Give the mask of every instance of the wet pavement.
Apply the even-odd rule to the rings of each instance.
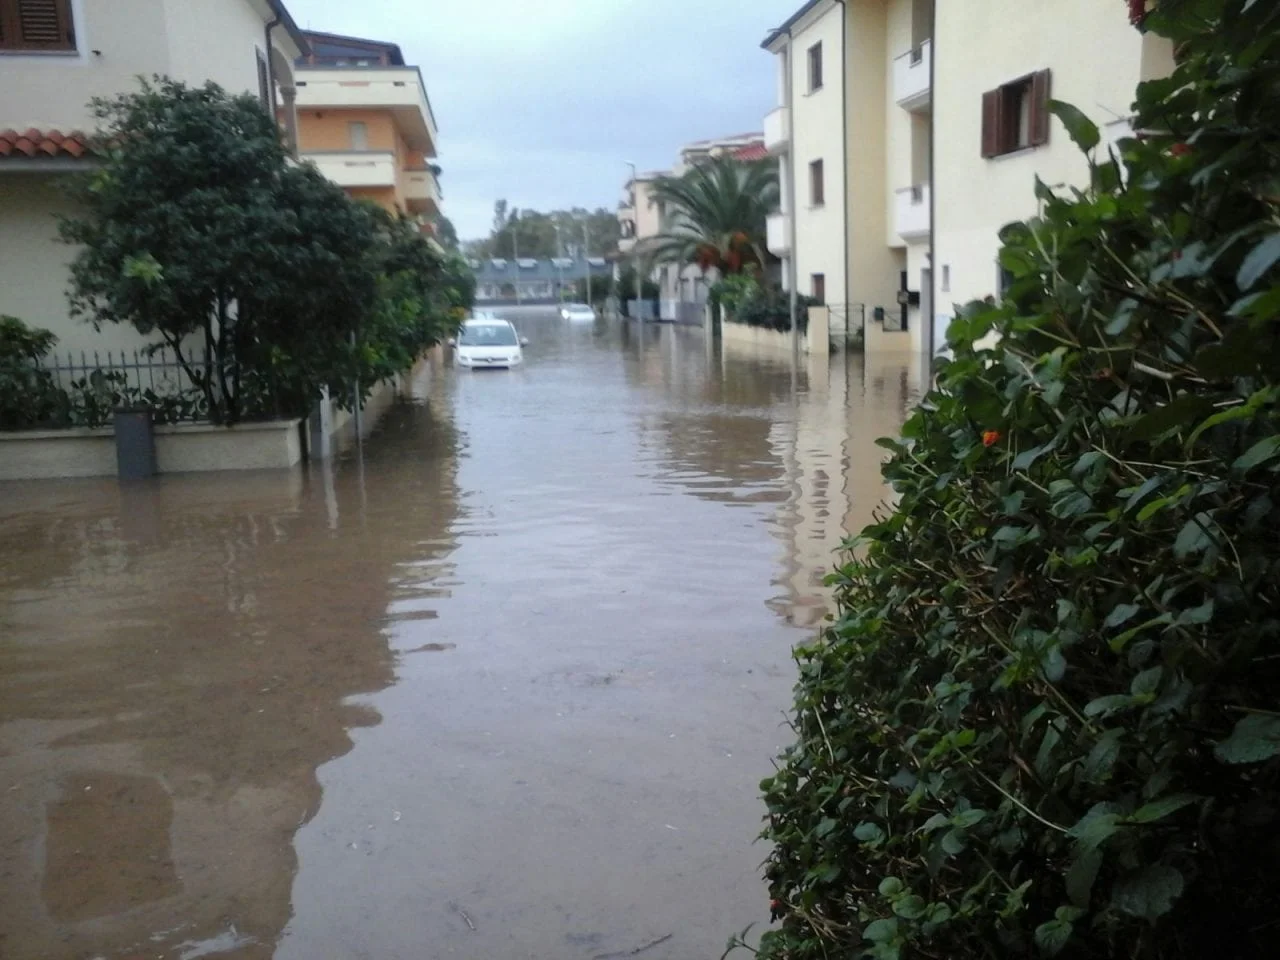
[[[112,480],[0,485],[0,954],[5,960],[263,958],[552,960],[718,958],[730,933],[768,921],[757,784],[789,737],[783,723],[793,677],[789,651],[827,611],[823,578],[844,532],[865,524],[882,496],[874,438],[896,430],[919,386],[914,363],[837,357],[822,371],[792,370],[789,358],[725,355],[696,329],[605,323],[570,325],[547,313],[511,314],[531,342],[522,371],[432,371],[415,386],[416,402],[394,407],[360,455],[309,473],[170,476],[124,490]]]

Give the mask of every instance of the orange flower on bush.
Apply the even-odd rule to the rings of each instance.
[[[1179,142],[1172,145],[1169,150],[1170,155],[1176,158],[1186,156],[1192,152],[1192,148],[1186,143]]]
[[[999,442],[1001,438],[1000,432],[995,430],[987,430],[982,435],[982,442],[985,447],[990,447]]]

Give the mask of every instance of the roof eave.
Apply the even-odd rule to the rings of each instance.
[[[308,56],[311,52],[311,48],[303,32],[298,26],[282,0],[267,0],[268,5],[277,21],[284,27],[297,48],[300,56]]]
[[[828,0],[808,0],[781,25],[769,32],[761,46],[765,50],[776,53],[775,45],[780,38],[788,37],[794,25],[817,7]]]

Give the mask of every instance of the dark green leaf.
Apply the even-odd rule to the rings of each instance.
[[[1107,616],[1104,622],[1104,627],[1109,628],[1113,628],[1121,625],[1134,617],[1141,609],[1140,605],[1128,603],[1122,603],[1116,605]]]
[[[863,929],[863,938],[875,943],[892,940],[897,937],[899,926],[896,918],[885,918],[874,921]]]
[[[1208,526],[1212,522],[1207,513],[1202,512],[1186,522],[1175,541],[1173,550],[1176,556],[1181,559],[1195,553],[1201,552],[1211,546],[1213,542],[1207,531]]]
[[[920,896],[912,894],[895,901],[892,908],[895,914],[906,919],[913,920],[922,917],[926,910],[926,903]]]
[[[1215,755],[1223,762],[1233,764],[1258,763],[1280,754],[1280,716],[1269,714],[1250,713],[1237,722],[1230,737],[1215,746]]]
[[[1063,124],[1072,140],[1086,153],[1093,150],[1100,141],[1100,134],[1097,126],[1081,111],[1071,104],[1056,100],[1050,100],[1049,109]]]
[[[1057,955],[1065,948],[1071,937],[1073,930],[1073,924],[1056,920],[1039,925],[1034,932],[1034,940],[1042,955],[1051,957]]]
[[[878,887],[879,892],[882,896],[889,897],[893,897],[899,895],[903,889],[903,885],[901,880],[895,877],[886,877],[880,883]]]
[[[1153,921],[1169,912],[1184,889],[1184,881],[1181,873],[1172,867],[1156,864],[1130,873],[1119,881],[1112,895],[1112,904],[1122,912]]]
[[[1069,899],[1078,907],[1085,908],[1089,906],[1094,883],[1103,859],[1102,851],[1092,848],[1081,851],[1068,867],[1065,877],[1065,884]]]
[[[1233,469],[1242,472],[1246,472],[1260,465],[1280,456],[1280,433],[1260,440],[1251,447],[1232,464]]]
[[[1139,808],[1130,818],[1133,822],[1142,823],[1153,822],[1161,819],[1188,805],[1196,802],[1200,798],[1189,794],[1176,794],[1161,798],[1146,804]]]
[[[1266,274],[1280,257],[1280,233],[1271,233],[1258,242],[1245,258],[1237,274],[1237,286],[1243,292],[1252,289]]]

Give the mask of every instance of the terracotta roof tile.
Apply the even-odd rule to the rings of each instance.
[[[754,143],[737,150],[733,153],[734,159],[745,162],[759,161],[767,158],[769,154],[763,143]]]
[[[78,130],[65,134],[56,129],[44,130],[33,128],[22,132],[11,129],[0,131],[0,157],[33,158],[40,156],[56,157],[65,156],[76,158],[84,156],[90,150],[87,136]]]

